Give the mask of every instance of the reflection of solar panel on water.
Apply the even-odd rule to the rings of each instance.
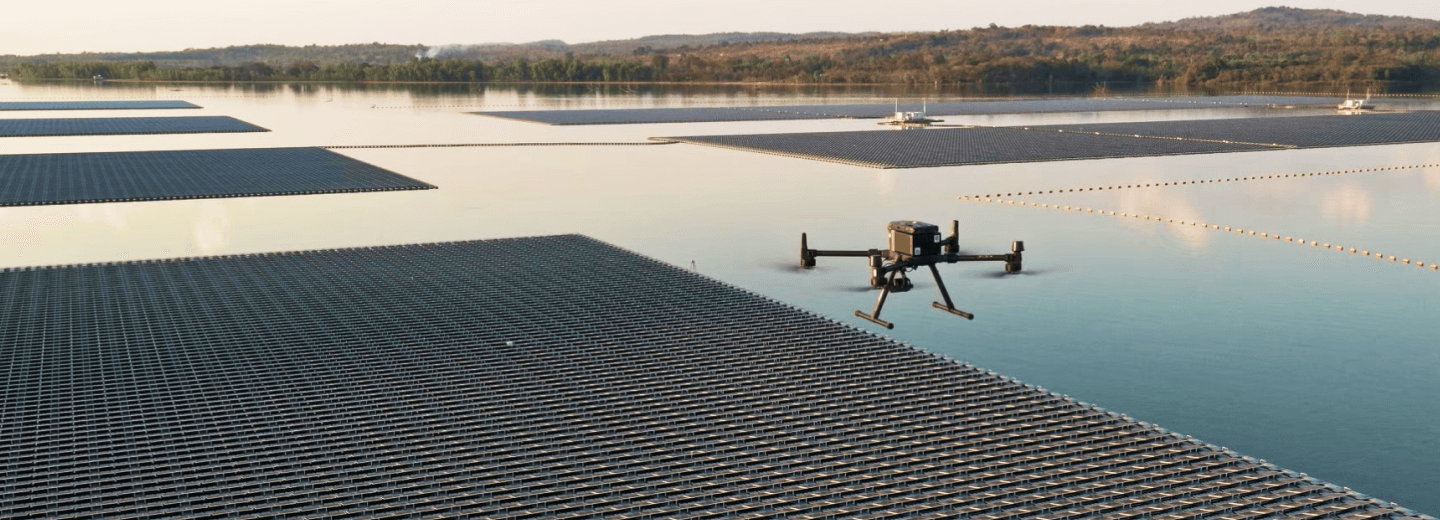
[[[153,117],[97,118],[29,119],[0,119],[0,137],[77,136],[101,135],[218,133],[263,132],[269,131],[264,128],[229,117],[221,116],[197,116],[193,117]]]
[[[57,110],[113,110],[136,109],[192,109],[201,107],[184,101],[176,100],[108,100],[106,101],[32,101],[0,102],[0,111]]]
[[[1403,113],[1173,121],[1020,127],[987,127],[946,129],[668,137],[659,139],[877,168],[900,168],[1235,152],[1283,149],[1434,142],[1440,141],[1440,112],[1413,112]]]
[[[11,155],[0,155],[0,206],[59,204],[332,193],[426,189],[435,187],[375,166],[321,148],[271,148],[251,149]]]
[[[8,370],[0,396],[0,452],[7,462],[5,508],[10,516],[245,518],[305,517],[714,518],[1249,518],[1418,519],[1415,513],[1291,471],[816,316],[581,236],[561,236],[0,271],[0,307],[5,308]]]

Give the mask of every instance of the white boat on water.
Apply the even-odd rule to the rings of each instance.
[[[1350,98],[1347,92],[1347,98],[1336,108],[1343,112],[1358,112],[1362,111],[1373,110],[1374,106],[1370,101],[1370,95],[1368,90],[1365,99]]]
[[[879,122],[880,125],[904,126],[926,126],[933,123],[942,122],[944,120],[932,119],[927,117],[928,105],[928,101],[922,101],[922,111],[901,111],[898,106],[898,98],[895,104],[895,110],[892,116],[886,118]]]

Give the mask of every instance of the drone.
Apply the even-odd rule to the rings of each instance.
[[[882,308],[889,294],[909,291],[914,286],[905,273],[926,266],[934,278],[944,303],[932,302],[932,307],[969,320],[974,320],[974,314],[957,309],[954,305],[936,267],[940,263],[975,262],[993,261],[1004,262],[1005,274],[1021,273],[1024,245],[1022,241],[1012,241],[1011,253],[984,255],[960,254],[958,242],[959,221],[952,221],[950,238],[942,239],[937,225],[911,220],[889,222],[887,226],[890,249],[880,250],[876,249],[843,251],[809,249],[806,233],[801,233],[800,266],[807,269],[817,266],[817,257],[868,257],[871,270],[870,287],[881,290],[872,313],[867,314],[859,310],[854,311],[856,316],[886,328],[893,329],[895,325],[880,318]]]

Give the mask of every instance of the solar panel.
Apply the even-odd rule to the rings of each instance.
[[[221,116],[197,116],[193,117],[155,117],[99,118],[31,119],[10,119],[0,120],[0,137],[70,136],[99,135],[164,134],[211,133],[264,132],[269,130],[229,117]]]
[[[38,101],[0,102],[0,111],[49,110],[109,110],[132,109],[179,109],[202,108],[196,105],[181,100],[116,100],[114,101]]]
[[[1390,520],[1422,517],[1381,501],[790,307],[584,237],[558,236],[0,271],[0,458],[6,466],[0,505],[13,518],[676,518],[1107,518],[1330,518]]]
[[[0,206],[87,203],[253,196],[292,195],[392,190],[429,189],[433,186],[330,151],[318,148],[268,148],[252,149],[13,155],[0,155]]]
[[[1328,115],[1273,118],[1173,121],[1068,125],[1051,125],[1037,128],[1059,130],[1211,140],[1227,140],[1239,142],[1264,143],[1302,147],[1327,147],[1440,141],[1440,112],[1428,111],[1398,113],[1369,113],[1353,115]]]
[[[582,125],[748,121],[804,119],[857,118],[878,118],[891,116],[898,106],[891,103],[867,103],[863,104],[813,104],[737,107],[694,108],[611,109],[510,111],[474,112],[481,115],[554,125]],[[1335,106],[1342,100],[1338,98],[1291,96],[1213,96],[1209,97],[1119,97],[918,102],[910,98],[898,104],[899,111],[924,111],[933,116],[1138,110],[1163,110],[1238,107],[1299,106]]]
[[[734,108],[656,108],[652,109],[610,109],[472,112],[477,115],[560,126],[577,125],[641,124],[662,123],[712,122],[812,119],[823,119],[833,117],[829,115],[776,111],[742,110]]]
[[[1264,150],[1268,148],[1253,145],[1163,140],[1029,131],[1013,128],[963,128],[959,129],[892,130],[841,132],[701,136],[662,138],[682,142],[876,168],[899,168],[1151,156]]]

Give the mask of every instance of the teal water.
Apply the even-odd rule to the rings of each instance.
[[[1426,513],[1440,514],[1440,271],[1248,235],[1068,210],[958,200],[957,196],[1440,163],[1440,143],[1388,146],[903,170],[879,170],[694,146],[339,150],[354,157],[439,186],[432,191],[9,208],[0,208],[0,265],[10,266],[338,247],[580,232],[736,285],[871,330]],[[206,107],[200,110],[5,114],[3,118],[228,115],[273,130],[266,134],[19,138],[0,141],[0,154],[362,144],[591,141],[640,141],[651,136],[876,129],[874,122],[859,120],[551,127],[467,115],[463,111],[554,107],[655,106],[876,101],[893,92],[720,88],[629,91],[442,87],[393,87],[22,84],[0,82],[0,99],[185,99]],[[1440,167],[1325,176],[1006,198],[1237,227],[1440,263]],[[958,307],[978,314],[969,322],[929,308],[938,297],[927,275],[916,276],[916,290],[891,298],[884,315],[898,327],[886,332],[852,316],[873,304],[863,259],[824,259],[814,272],[795,271],[799,233],[808,232],[812,247],[834,249],[884,247],[884,222],[901,219],[961,223],[964,249],[1003,253],[1013,239],[1027,242],[1026,267],[1037,275],[994,280],[998,265],[959,265],[942,268]],[[945,118],[952,122],[996,125],[1291,115],[1324,112],[1218,109]]]

